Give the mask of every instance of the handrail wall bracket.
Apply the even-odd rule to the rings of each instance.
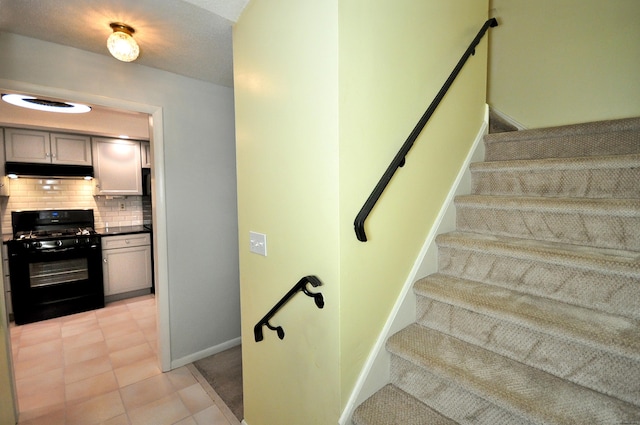
[[[310,275],[302,278],[289,291],[254,327],[254,337],[256,342],[262,341],[264,339],[263,330],[263,326],[265,326],[269,329],[275,331],[281,341],[285,335],[284,329],[280,326],[273,326],[269,321],[277,312],[281,308],[298,292],[302,292],[306,295],[314,299],[316,306],[321,309],[324,307],[324,299],[322,294],[309,291],[306,286],[308,282],[314,287],[322,286],[322,282],[314,275]]]

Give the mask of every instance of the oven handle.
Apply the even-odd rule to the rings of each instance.
[[[60,248],[46,249],[38,251],[36,252],[47,253],[58,253],[65,252],[70,250],[74,250],[76,248],[70,247],[66,248],[64,248],[58,249]]]
[[[75,246],[63,248],[55,248],[39,250],[34,252],[45,253],[59,253],[69,251],[79,250],[100,248],[100,245],[96,244],[91,244],[93,245],[79,246]]]

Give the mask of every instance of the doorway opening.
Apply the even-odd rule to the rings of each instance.
[[[72,92],[58,88],[39,86],[13,81],[0,80],[0,87],[3,92],[16,92],[46,97],[64,99],[71,102],[79,102],[91,105],[100,109],[111,110],[123,113],[145,114],[148,119],[148,131],[152,160],[150,185],[152,196],[152,229],[155,301],[158,335],[158,361],[161,371],[165,372],[171,370],[170,347],[168,292],[167,252],[166,235],[166,206],[164,190],[165,185],[164,160],[164,148],[162,128],[162,108],[155,106],[130,102],[125,100],[93,95],[88,93]],[[2,319],[3,334],[7,336],[6,343],[10,345],[8,324]],[[8,358],[8,367],[13,377],[11,359]],[[10,126],[16,124],[2,121],[0,126]],[[5,233],[9,233],[11,229],[2,229]],[[4,267],[0,266],[0,272]]]

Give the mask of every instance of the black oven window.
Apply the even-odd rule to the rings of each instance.
[[[41,287],[84,280],[88,279],[89,275],[88,263],[87,258],[74,259],[42,262],[33,263],[29,264],[29,275],[30,285],[32,288]]]

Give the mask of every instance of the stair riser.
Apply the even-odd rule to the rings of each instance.
[[[572,382],[635,404],[640,405],[640,362],[609,353],[558,337],[546,334],[503,320],[491,317],[443,302],[419,296],[417,304],[418,323],[528,365],[542,370]]]
[[[640,216],[616,215],[595,215],[582,212],[569,213],[564,211],[556,212],[548,210],[526,210],[485,208],[467,205],[457,205],[457,230],[478,233],[574,244],[594,247],[633,250],[640,251]]]
[[[612,198],[640,198],[640,163],[635,168],[616,169],[548,170],[539,170],[481,171],[472,171],[472,193],[484,195],[546,197]]]
[[[588,269],[546,262],[542,259],[526,259],[509,257],[494,253],[488,249],[484,251],[463,249],[459,247],[440,246],[438,262],[440,273],[490,284],[589,308],[640,320],[640,276],[606,270]]]
[[[593,156],[619,155],[640,153],[640,132],[636,131],[609,133],[590,135],[570,135],[540,139],[518,140],[502,140],[490,137],[485,139],[485,161],[495,161],[525,159],[559,158]]]
[[[536,423],[513,414],[456,385],[452,381],[432,373],[398,356],[392,355],[391,362],[391,369],[392,383],[442,414],[461,424],[476,425],[532,425]]]

